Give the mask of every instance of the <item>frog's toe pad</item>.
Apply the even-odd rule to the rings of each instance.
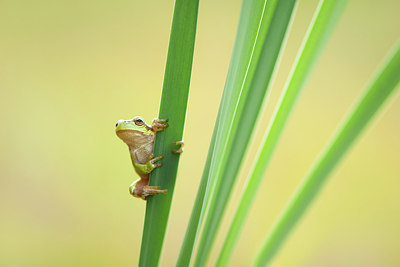
[[[155,162],[164,158],[164,155],[162,155],[154,158],[153,158],[150,160],[149,161],[153,168],[161,167],[162,165],[161,161],[160,163],[155,163]]]
[[[183,140],[181,141],[176,141],[172,143],[175,145],[180,145],[180,147],[181,148],[172,150],[172,153],[176,154],[180,154],[183,153],[184,150],[183,145],[184,147],[184,142]]]
[[[152,128],[154,132],[162,131],[166,128],[168,127],[168,119],[159,119],[157,118],[152,121],[151,129]]]
[[[160,167],[164,164],[160,163],[153,163],[152,166],[155,168]]]

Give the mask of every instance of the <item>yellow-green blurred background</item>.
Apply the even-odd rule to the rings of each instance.
[[[157,116],[174,1],[98,1],[2,0],[0,4],[0,62],[1,118],[0,243],[0,266],[134,266],[138,263],[145,202],[131,197],[127,187],[135,178],[127,148],[113,133],[116,120],[141,115],[148,121]],[[321,193],[288,239],[273,262],[272,266],[400,266],[400,98],[397,93],[392,98],[334,172]],[[302,177],[385,55],[400,35],[400,2],[396,0],[374,1],[352,0],[348,5],[334,33],[322,55],[287,126],[269,168],[231,262],[231,266],[248,266],[267,231]],[[225,80],[242,1],[201,0],[200,4],[198,29],[185,135],[186,149],[181,161],[161,265],[174,266],[195,197]],[[245,179],[267,123],[318,1],[314,0],[301,0],[268,103],[235,191],[210,262],[212,266],[228,226]]]

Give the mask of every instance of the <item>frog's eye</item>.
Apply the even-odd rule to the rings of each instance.
[[[144,123],[142,119],[139,118],[134,121],[137,126],[142,126]]]
[[[116,127],[118,127],[118,121],[116,124]]]

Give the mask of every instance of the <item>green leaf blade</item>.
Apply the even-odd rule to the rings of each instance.
[[[329,175],[357,138],[380,108],[397,87],[400,81],[400,41],[397,45],[371,84],[357,102],[355,106],[344,121],[344,122],[321,155],[316,161],[303,179],[303,180],[275,223],[266,238],[256,258],[254,266],[265,266],[272,259],[287,236],[299,220],[320,190]]]
[[[179,155],[172,154],[171,150],[176,148],[172,142],[182,140],[185,120],[192,65],[197,22],[198,4],[198,0],[176,0],[175,5],[169,46],[159,113],[159,118],[165,119],[169,119],[169,127],[164,131],[157,134],[155,142],[154,152],[155,156],[164,155],[163,163],[163,167],[155,169],[151,174],[150,185],[158,185],[163,189],[168,189],[168,193],[164,195],[159,195],[148,198],[147,202],[141,249],[139,266],[157,266],[160,258],[166,230],[175,183],[179,159]]]
[[[222,266],[227,265],[228,261],[246,218],[250,209],[258,188],[262,180],[263,176],[289,116],[314,65],[340,14],[344,7],[345,1],[322,1],[317,10],[299,53],[287,83],[280,100],[276,108],[271,122],[267,130],[262,147],[258,153],[257,159],[245,188],[223,246],[218,262]]]
[[[200,266],[204,265],[210,251],[225,210],[230,194],[237,177],[238,172],[253,131],[270,82],[293,10],[296,2],[294,1],[274,1],[264,2],[264,7],[260,11],[260,3],[251,5],[250,1],[245,1],[243,5],[249,4],[251,10],[250,14],[260,14],[259,19],[252,27],[249,31],[256,35],[252,47],[252,52],[248,60],[246,73],[242,80],[239,80],[242,92],[240,97],[233,104],[235,109],[230,127],[220,148],[219,161],[216,161],[217,170],[211,175],[214,180],[214,189],[211,196],[210,205],[200,243],[198,254],[196,259],[195,266]],[[251,39],[247,38],[246,41]]]
[[[184,267],[189,266],[192,258],[195,243],[197,238],[200,225],[203,217],[202,215],[205,193],[207,186],[211,160],[215,144],[215,139],[219,121],[218,116],[216,122],[216,128],[214,129],[205,165],[200,183],[189,221],[180,252],[178,258],[176,266],[179,267]]]

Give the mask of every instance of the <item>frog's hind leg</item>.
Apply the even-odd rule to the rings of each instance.
[[[181,141],[176,141],[172,143],[175,145],[180,145],[179,149],[176,149],[172,150],[172,153],[177,154],[179,154],[183,153],[184,150],[183,145],[184,147],[184,142],[183,140]]]
[[[165,194],[169,191],[167,190],[160,189],[160,186],[150,186],[146,185],[148,186],[143,187],[142,196],[146,199],[148,196],[153,195],[159,194],[161,193]]]

